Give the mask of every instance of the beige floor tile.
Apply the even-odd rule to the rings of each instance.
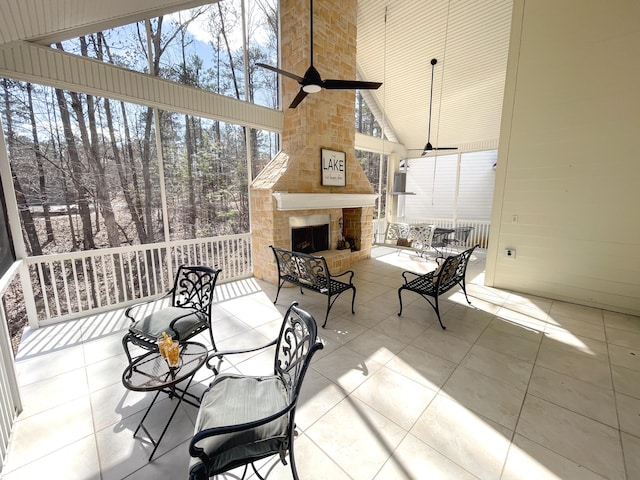
[[[328,356],[321,358],[314,362],[313,368],[320,373],[341,387],[347,392],[350,393],[379,369],[382,365],[374,361],[370,360],[350,349],[343,346],[337,349]]]
[[[86,367],[88,382],[90,391],[93,392],[114,384],[121,384],[122,380],[122,375],[128,364],[128,360],[123,352],[121,355],[110,357],[104,360],[91,364]]]
[[[471,343],[474,343],[484,330],[487,327],[481,323],[478,323],[471,319],[461,319],[447,314],[447,316],[443,317],[443,323],[445,324],[447,333],[454,336]]]
[[[20,414],[20,420],[30,416],[58,406],[75,399],[88,395],[89,391],[86,371],[84,367],[80,368],[35,382],[22,387],[20,391],[22,400],[23,410]]]
[[[640,399],[625,395],[621,393],[615,393],[616,402],[620,424],[620,430],[627,433],[640,437]]]
[[[624,347],[638,348],[640,344],[640,332],[631,332],[627,330],[624,330],[607,326],[605,326],[605,330],[607,341],[610,344],[616,345]]]
[[[611,372],[608,360],[600,354],[598,356],[585,354],[577,350],[572,350],[562,347],[559,348],[557,343],[547,339],[542,343],[536,364],[549,369],[593,384],[603,388],[610,389],[612,388]]]
[[[580,319],[575,319],[558,315],[554,319],[549,321],[545,332],[551,332],[557,330],[561,332],[566,332],[576,336],[584,337],[601,341],[606,341],[604,326],[603,324],[590,323]]]
[[[623,447],[625,464],[628,480],[640,478],[640,438],[623,432],[621,432],[622,443]]]
[[[154,457],[153,461],[148,463],[125,478],[127,480],[148,480],[171,479],[179,479],[188,478],[190,456],[188,455],[189,442],[186,441],[164,454]]]
[[[462,480],[473,480],[477,478],[447,458],[409,433],[399,445],[392,457],[388,460],[374,480],[414,480],[423,478],[428,475],[429,480],[447,480],[451,479]]]
[[[294,442],[294,452],[297,472],[300,478],[306,480],[348,480],[352,478],[348,475],[317,445],[302,433],[301,435],[297,436]],[[259,470],[266,480],[292,480],[292,476],[289,458],[287,455],[287,465],[283,465],[278,455],[271,457],[260,463]],[[220,480],[235,480],[240,478],[239,474],[238,476],[229,476],[221,478]],[[258,480],[254,474],[249,480]]]
[[[342,345],[354,339],[366,330],[366,327],[352,321],[348,318],[343,316],[339,316],[330,319],[325,328],[321,328],[317,335],[324,340],[334,341]]]
[[[582,336],[569,330],[562,329],[548,323],[543,342],[545,349],[550,348],[561,350],[565,350],[574,353],[581,353],[593,358],[601,359],[603,361],[608,361],[608,348],[605,341]]]
[[[533,363],[523,361],[489,349],[479,345],[474,345],[462,361],[460,365],[497,380],[499,380],[522,390],[526,390],[533,368]]]
[[[435,390],[439,389],[449,377],[456,367],[455,363],[438,356],[419,349],[412,346],[408,346],[395,357],[388,362],[385,366],[429,388]]]
[[[554,301],[549,312],[549,316],[552,318],[556,315],[560,315],[566,317],[571,317],[575,319],[581,319],[585,321],[600,324],[602,324],[603,318],[602,310],[599,309],[576,304],[558,301]]]
[[[83,343],[85,362],[87,365],[107,359],[111,357],[120,355],[123,351],[122,340],[125,334],[121,331],[113,334],[93,339]]]
[[[618,422],[613,391],[540,366],[536,366],[531,377],[528,393],[575,412],[606,424],[618,429]]]
[[[494,330],[524,339],[536,343],[540,343],[544,335],[544,331],[546,327],[546,322],[535,320],[528,317],[526,320],[521,320],[518,322],[510,320],[510,319],[500,315],[496,315],[489,324],[489,329]]]
[[[613,377],[613,382],[616,393],[622,393],[640,399],[640,372],[620,366],[612,365],[611,369]]]
[[[382,367],[355,390],[352,395],[387,417],[404,429],[409,430],[426,407],[436,394],[435,390],[426,387],[386,367]],[[382,396],[379,392],[385,392]]]
[[[422,322],[404,317],[398,317],[397,315],[393,314],[381,322],[376,325],[373,329],[378,332],[384,334],[401,342],[406,343],[410,343],[418,336],[428,328],[432,326],[423,321]]]
[[[296,413],[296,424],[298,428],[304,431],[345,398],[347,394],[342,388],[319,373],[312,368],[309,368],[304,378]]]
[[[391,455],[407,432],[387,418],[356,398],[349,397],[339,404],[306,431],[307,436],[317,445],[351,477],[365,480],[373,478],[378,471]]]
[[[72,479],[93,480],[101,480],[96,443],[94,435],[89,435],[71,444],[63,447],[47,455],[43,455],[19,469],[6,473],[2,476],[3,480],[27,480],[45,477],[49,480],[68,480]]]
[[[603,424],[531,395],[527,395],[517,428],[515,432],[541,445],[578,464],[583,465],[596,473],[612,480],[625,478],[619,432],[617,430]]]
[[[526,438],[516,434],[509,452],[501,480],[604,480],[605,478],[570,460]]]
[[[146,409],[151,402],[153,397],[153,393],[145,392],[136,392],[128,390],[121,384],[114,384],[91,393],[91,402],[94,426],[95,430],[97,431],[119,422],[128,417]]]
[[[627,315],[620,313],[606,311],[602,311],[604,319],[605,326],[635,333],[640,333],[640,323],[637,316]]]
[[[477,340],[476,344],[499,353],[517,358],[526,362],[534,363],[539,347],[539,340],[530,340],[521,336],[504,332],[496,328],[492,328],[490,325]]]
[[[23,355],[20,360],[16,365],[16,370],[18,381],[21,386],[25,386],[60,374],[72,371],[84,366],[84,351],[81,343],[77,345],[53,350],[47,354],[41,353],[27,356]]]
[[[154,448],[142,429],[134,439],[133,434],[144,413],[140,412],[95,433],[100,454],[100,461],[103,480],[112,480],[121,479],[141,468],[148,463],[148,458]],[[183,408],[179,408],[159,446],[153,459],[157,458],[193,437],[194,425]],[[157,441],[173,410],[176,400],[164,399],[159,398],[157,403],[153,406],[148,416],[145,420],[145,426]]]
[[[346,344],[346,346],[369,359],[377,362],[383,364],[387,363],[391,359],[399,352],[408,345],[405,343],[373,330],[367,330]]]
[[[91,418],[91,409],[88,395],[26,418],[15,422],[8,453],[8,460],[5,466],[6,471],[11,471],[30,463],[93,434],[93,426]]]
[[[472,343],[457,337],[436,327],[434,327],[420,334],[412,343],[412,346],[439,356],[455,363],[459,363],[472,347]]]
[[[454,401],[493,421],[502,425],[510,430],[514,430],[524,397],[525,391],[489,377],[480,374],[464,367],[460,366],[453,373],[442,388],[442,392]]]
[[[640,344],[639,344],[632,348],[615,345],[609,345],[609,357],[612,365],[621,366],[633,370],[640,371]]]
[[[443,395],[438,395],[421,416],[412,429],[411,433],[449,459],[479,478],[488,479],[498,479],[505,460],[512,435],[511,431],[482,416],[475,414],[465,407]]]

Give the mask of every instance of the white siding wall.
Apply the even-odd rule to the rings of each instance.
[[[490,151],[465,153],[461,154],[458,197],[456,203],[457,167],[458,154],[445,155],[437,157],[413,159],[409,160],[406,191],[416,193],[405,197],[405,217],[457,218],[461,219],[489,221],[491,218],[495,173],[493,166],[496,162],[498,152]]]
[[[640,130],[640,10],[638,1],[589,0],[587,9],[583,0],[564,0],[561,7],[553,0],[515,0],[511,43],[496,178],[496,189],[486,276],[489,285],[612,310],[640,315],[640,162],[638,158],[638,134]],[[517,249],[516,259],[507,259],[501,253],[508,247]]]

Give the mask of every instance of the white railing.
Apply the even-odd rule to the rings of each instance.
[[[2,470],[2,466],[6,458],[7,450],[14,420],[20,411],[22,411],[22,406],[13,359],[12,343],[9,332],[7,318],[3,303],[0,306],[0,473]],[[18,268],[16,263],[0,279],[0,296],[4,296],[4,294],[9,285],[17,274]]]
[[[424,218],[404,217],[394,219],[393,222],[407,223],[412,225],[419,224],[432,224],[437,227],[446,228],[452,228],[466,226],[473,227],[466,241],[462,246],[472,246],[477,244],[482,248],[487,248],[488,244],[490,228],[490,221],[468,220],[458,219],[455,223],[453,219],[435,218]],[[383,244],[384,240],[387,222],[385,219],[374,219],[373,224],[374,244]]]
[[[237,235],[142,245],[32,257],[25,260],[29,273],[31,291],[24,292],[30,324],[35,327],[59,321],[71,319],[125,306],[165,292],[171,288],[174,273],[180,264],[200,264],[223,269],[217,282],[224,282],[249,277],[253,272],[251,249],[251,234]]]

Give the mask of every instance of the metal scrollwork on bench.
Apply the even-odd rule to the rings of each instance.
[[[276,303],[282,286],[286,281],[299,287],[302,294],[304,288],[327,296],[327,308],[323,329],[326,325],[330,309],[340,294],[348,290],[353,290],[351,306],[352,313],[355,313],[354,308],[356,289],[352,282],[354,272],[349,270],[337,275],[331,275],[324,257],[311,255],[270,246],[274,253],[278,270],[278,287],[274,303]],[[337,279],[344,276],[349,276],[346,282]]]

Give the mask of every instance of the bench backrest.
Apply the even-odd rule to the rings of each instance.
[[[287,276],[311,287],[324,288],[328,288],[330,273],[326,261],[323,257],[288,250],[270,246],[274,253],[278,269],[278,273],[279,277]]]
[[[431,247],[432,240],[435,229],[435,225],[428,225],[424,224],[416,225],[412,225],[404,223],[397,223],[391,222],[387,224],[387,229],[385,233],[385,243],[396,246],[408,246],[418,250],[424,250]]]
[[[433,277],[434,282],[436,285],[436,291],[443,293],[464,279],[468,263],[474,249],[480,245],[476,245],[460,253],[460,254],[447,257],[439,269],[439,273]]]

